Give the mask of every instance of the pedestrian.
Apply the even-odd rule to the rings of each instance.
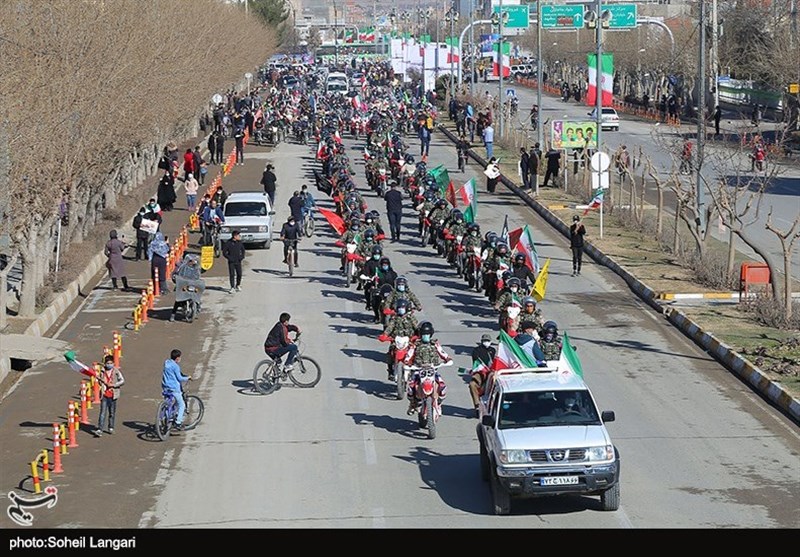
[[[497,183],[501,174],[498,163],[497,159],[493,156],[489,161],[485,170],[484,173],[487,177],[487,191],[490,193],[495,193]]]
[[[573,271],[572,276],[580,275],[582,262],[582,255],[584,247],[584,238],[586,231],[579,215],[575,215],[573,218],[573,223],[570,228],[570,244],[572,252],[572,257]]]
[[[486,155],[489,159],[493,158],[493,150],[494,130],[491,122],[487,122],[486,126],[483,128],[483,132],[482,137],[486,150]]]
[[[223,164],[223,158],[225,141],[225,137],[223,133],[217,132],[216,137],[214,144],[215,144],[216,158],[217,164]]]
[[[197,192],[199,187],[199,183],[192,173],[189,173],[186,180],[184,184],[185,194],[186,192],[187,207],[189,211],[194,212],[196,208],[196,202]]]
[[[426,160],[429,152],[430,143],[431,139],[431,131],[428,127],[425,120],[421,119],[419,129],[420,147],[421,151],[420,154],[424,162]]]
[[[243,128],[237,127],[234,136],[235,141],[236,157],[236,162],[240,165],[244,165],[243,150],[244,152],[244,138],[245,134]]]
[[[529,154],[530,176],[530,186],[533,191],[538,187],[538,173],[542,155],[540,144],[537,142],[530,150]]]
[[[305,199],[301,195],[299,190],[295,190],[292,196],[287,204],[290,209],[290,214],[294,217],[296,221],[302,225],[303,221],[303,210],[305,206]]]
[[[191,148],[187,148],[187,149],[184,155],[184,161],[183,165],[184,175],[184,182],[189,173],[195,173],[195,160],[193,152]]]
[[[627,149],[626,145],[622,145],[616,155],[615,165],[619,176],[620,183],[624,182],[626,176],[630,174],[630,168],[631,164],[630,155]]]
[[[715,137],[720,137],[720,127],[721,115],[722,115],[721,111],[721,107],[717,104],[713,113],[713,117],[715,130]]]
[[[206,161],[203,159],[199,145],[195,147],[193,152],[194,162],[194,170],[193,174],[199,185],[203,185],[205,172],[207,171]]]
[[[261,183],[264,188],[264,190],[268,197],[270,202],[270,207],[273,208],[274,206],[276,190],[276,176],[274,172],[274,166],[271,164],[267,164],[262,175]]]
[[[528,189],[530,188],[530,156],[523,146],[520,150],[519,173],[523,183],[523,188]]]
[[[106,244],[104,249],[104,253],[107,258],[106,266],[109,271],[112,283],[113,290],[117,290],[118,286],[117,280],[121,278],[123,285],[123,289],[127,291],[129,288],[124,264],[123,253],[126,247],[123,241],[118,238],[118,234],[116,230],[111,230],[109,234],[110,238]]]
[[[174,186],[175,178],[173,174],[169,172],[165,172],[159,182],[157,192],[157,201],[159,206],[166,211],[171,211],[177,198]]]
[[[399,190],[397,182],[392,181],[388,192],[384,196],[390,231],[391,241],[395,242],[400,240],[401,220],[403,207],[402,204],[402,192]]]
[[[132,225],[136,232],[136,240],[135,261],[139,261],[146,256],[148,248],[150,233],[146,230],[142,228],[142,221],[145,219],[146,211],[145,207],[141,207],[134,218]]]
[[[557,187],[557,181],[560,171],[560,166],[561,152],[551,147],[548,151],[545,156],[547,163],[545,175],[543,183],[543,187],[547,187],[550,177],[553,177],[554,187]]]
[[[101,391],[101,397],[100,408],[97,427],[93,433],[96,437],[101,437],[105,426],[106,415],[108,419],[108,429],[106,430],[108,434],[114,434],[114,429],[117,401],[120,395],[120,389],[125,381],[120,369],[114,365],[114,356],[109,354],[104,357],[103,368],[96,377],[100,385]]]
[[[210,164],[214,165],[216,162],[216,142],[219,135],[216,127],[209,136],[207,140],[207,147],[209,151],[210,157]]]
[[[168,239],[161,231],[157,231],[153,240],[148,247],[148,259],[151,263],[151,278],[155,284],[156,276],[156,271],[158,271],[158,281],[161,295],[168,292],[167,276],[167,257],[170,252],[170,247],[168,243]]]
[[[239,230],[233,230],[231,239],[226,242],[223,248],[223,255],[228,262],[230,289],[230,293],[237,291],[241,291],[242,267],[242,262],[245,257],[245,249],[241,239]]]

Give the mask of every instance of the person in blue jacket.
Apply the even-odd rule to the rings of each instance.
[[[179,430],[183,429],[183,420],[185,413],[186,407],[182,392],[182,385],[193,378],[183,374],[180,367],[180,363],[182,352],[178,349],[173,349],[170,354],[170,358],[165,361],[162,374],[162,391],[168,391],[175,397],[177,404],[177,414],[175,422],[175,430]]]

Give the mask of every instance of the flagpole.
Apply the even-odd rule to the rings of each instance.
[[[603,237],[603,213],[604,197],[605,196],[601,197],[599,209],[600,213],[600,239],[604,238]]]

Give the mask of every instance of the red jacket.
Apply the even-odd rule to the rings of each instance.
[[[189,152],[184,154],[184,163],[183,167],[185,172],[194,172],[194,157],[193,153]]]

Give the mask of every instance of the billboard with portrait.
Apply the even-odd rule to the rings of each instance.
[[[575,149],[582,148],[597,149],[596,135],[597,124],[593,121],[556,120],[551,122],[551,140],[553,148],[558,149]]]

